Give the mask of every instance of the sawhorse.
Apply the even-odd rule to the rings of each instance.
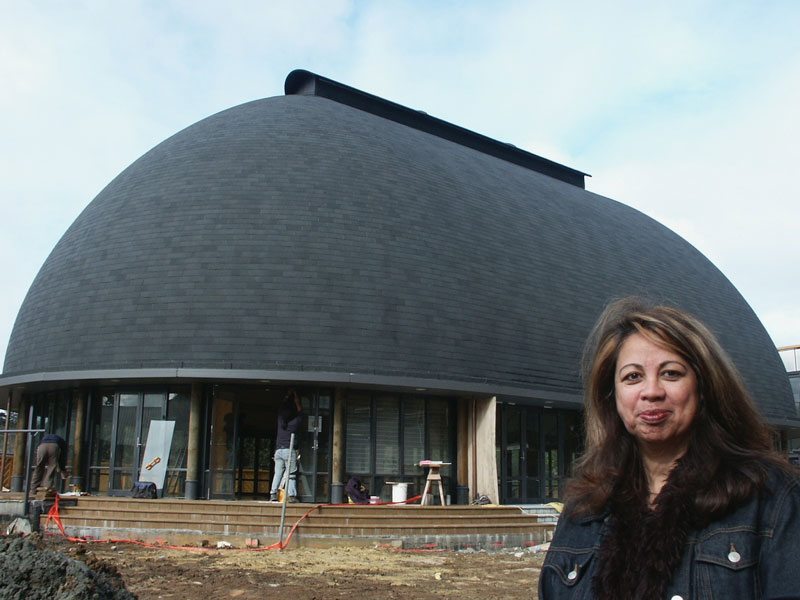
[[[428,467],[429,469],[425,486],[422,496],[421,506],[426,506],[428,494],[431,489],[432,482],[438,483],[438,488],[442,506],[446,505],[443,489],[440,471],[441,467],[450,466],[452,463],[445,463],[438,461],[425,460],[419,463],[419,467]]]

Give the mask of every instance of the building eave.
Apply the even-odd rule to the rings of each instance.
[[[580,394],[547,389],[516,386],[510,384],[481,381],[466,382],[457,380],[422,377],[327,371],[239,369],[166,368],[146,368],[142,369],[115,369],[44,372],[0,376],[0,392],[14,388],[35,391],[50,388],[55,385],[73,387],[108,384],[117,386],[135,382],[150,381],[154,382],[185,383],[206,381],[261,384],[265,383],[288,384],[308,383],[322,385],[358,387],[416,393],[426,393],[465,396],[496,396],[509,401],[543,404],[549,407],[578,408],[582,407],[582,398]]]

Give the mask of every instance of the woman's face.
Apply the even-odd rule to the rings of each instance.
[[[685,359],[673,352],[652,342],[641,334],[635,333],[628,337],[620,348],[615,371],[615,394],[617,411],[628,432],[636,439],[640,446],[660,450],[675,448],[676,453],[682,453],[685,448],[688,434],[699,407],[697,377]]]

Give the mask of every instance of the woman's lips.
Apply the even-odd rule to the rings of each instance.
[[[642,412],[638,416],[644,421],[649,424],[657,424],[665,420],[669,415],[669,411],[665,410],[650,410]]]

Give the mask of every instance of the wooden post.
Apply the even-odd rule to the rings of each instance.
[[[191,394],[188,437],[187,446],[187,472],[185,486],[185,499],[198,499],[200,474],[200,434],[202,418],[202,384],[198,383],[192,383]]]
[[[494,505],[499,502],[499,494],[497,476],[496,451],[496,397],[481,399],[473,399],[470,403],[469,428],[469,436],[470,450],[468,454],[469,462],[469,490],[471,496],[486,495]]]
[[[28,434],[15,433],[14,460],[14,465],[11,482],[11,492],[22,492],[24,483],[26,476],[26,451]],[[25,429],[29,428],[28,419],[28,404],[26,400],[22,395],[21,389],[14,389],[12,392],[12,407],[16,405],[18,414],[17,429]]]
[[[462,398],[458,401],[457,408],[457,481],[459,485],[468,485],[469,475],[469,430],[468,426],[469,420],[469,411],[471,400]]]
[[[3,434],[3,444],[2,455],[0,458],[0,488],[5,487],[5,470],[8,442],[8,433]],[[8,432],[9,427],[11,408],[11,394],[9,390],[6,390],[7,401],[6,404],[6,414],[4,428]]]
[[[76,412],[76,422],[73,440],[73,461],[71,478],[71,482],[74,486],[76,491],[84,491],[86,488],[86,479],[84,471],[85,463],[85,432],[88,397],[87,391],[83,390],[77,390],[73,397],[77,401]]]
[[[337,504],[344,502],[344,468],[345,456],[344,423],[345,419],[344,408],[344,399],[340,388],[336,388],[334,396],[333,417],[332,482],[331,483],[331,502]]]

